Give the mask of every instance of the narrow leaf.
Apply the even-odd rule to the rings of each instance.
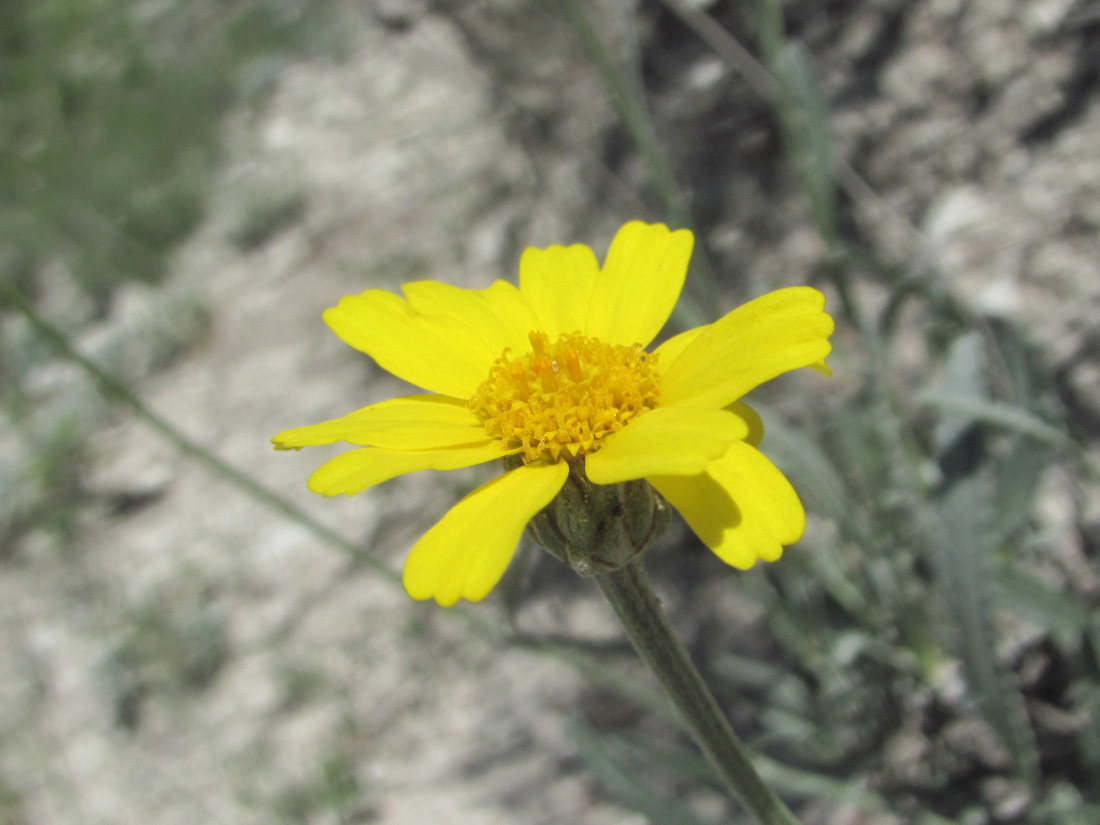
[[[803,799],[827,799],[848,804],[868,813],[896,813],[887,798],[862,786],[858,780],[840,779],[805,769],[792,767],[756,753],[753,760],[763,780],[780,794]],[[655,750],[648,743],[633,737],[618,737],[618,741],[636,753],[639,760],[646,760],[686,778],[717,785],[718,781],[709,763],[699,754],[682,749]],[[954,825],[951,821],[930,813],[915,818],[912,825]]]
[[[1029,436],[1059,449],[1069,449],[1073,443],[1065,433],[1018,406],[1002,402],[963,397],[938,391],[924,391],[916,396],[917,403],[944,411],[961,414],[975,420]]]
[[[967,681],[985,719],[998,734],[1010,754],[1018,774],[1034,788],[1038,780],[1038,751],[1021,695],[1010,675],[996,658],[996,636],[992,607],[995,594],[993,587],[995,538],[992,528],[991,484],[984,475],[975,474],[956,482],[939,505],[933,551],[937,587],[951,615],[956,647],[962,660]]]
[[[975,331],[957,337],[948,349],[941,386],[938,391],[944,396],[982,404],[986,399],[985,374],[985,360],[982,336]],[[936,423],[934,434],[937,447],[941,450],[947,449],[976,420],[972,414],[944,408]]]
[[[590,726],[582,721],[578,720],[571,723],[570,730],[579,755],[592,775],[611,793],[623,803],[643,814],[651,822],[667,825],[708,825],[682,803],[658,794],[652,783],[648,782]]]
[[[788,151],[794,162],[799,179],[809,199],[814,220],[819,232],[830,247],[835,247],[837,240],[835,213],[835,170],[828,118],[828,107],[811,66],[807,53],[800,43],[788,43],[780,50],[775,71],[781,87],[780,112],[788,142]]]
[[[997,514],[994,528],[999,540],[1003,541],[1025,525],[1032,512],[1032,504],[1044,472],[1057,455],[1048,443],[1021,436],[1015,438],[1010,450],[997,460]]]
[[[1091,618],[1089,608],[1068,594],[1055,590],[1037,578],[1009,564],[1002,564],[996,573],[994,594],[999,604],[1033,622],[1045,631],[1066,634],[1076,634],[1087,628]]]

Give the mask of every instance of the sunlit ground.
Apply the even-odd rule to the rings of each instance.
[[[808,825],[988,823],[1090,825],[1100,820],[1100,688],[1097,308],[1100,292],[1095,14],[1063,2],[836,3],[776,2],[659,3],[233,2],[219,4],[8,0],[0,24],[0,435],[0,823],[642,823],[698,825],[746,821],[671,717],[592,585],[526,545],[499,589],[468,611],[411,602],[396,580],[409,546],[489,470],[407,476],[350,499],[311,496],[305,479],[334,449],[275,454],[271,435],[401,393],[407,388],[334,338],[319,316],[342,296],[426,277],[474,287],[513,278],[524,246],[585,242],[602,255],[617,227],[633,217],[695,228],[698,248],[671,334],[777,287],[806,283],[822,289],[837,320],[831,378],[804,369],[752,396],[768,425],[763,448],[793,480],[811,517],[805,538],[778,562],[743,573],[724,567],[678,522],[649,554],[649,567],[676,626],[766,778]]]

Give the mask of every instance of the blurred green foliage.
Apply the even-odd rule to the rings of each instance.
[[[167,253],[196,226],[203,214],[212,168],[218,157],[220,121],[232,105],[256,101],[271,84],[284,60],[293,53],[325,44],[333,29],[323,26],[325,3],[297,3],[268,0],[236,0],[215,4],[168,3],[141,4],[128,0],[5,0],[0,45],[0,277],[25,289],[33,288],[36,272],[45,264],[60,260],[102,309],[114,285],[127,280],[156,282],[164,275]]]
[[[153,607],[135,611],[124,634],[105,661],[103,676],[112,697],[114,723],[121,728],[133,730],[140,726],[143,702],[149,695],[202,690],[212,682],[225,663],[230,651],[224,622],[206,606],[190,605],[184,610],[166,609],[163,602]]]
[[[340,35],[331,18],[331,1],[235,0],[215,4],[121,0],[4,0],[0,23],[0,288],[13,290],[32,306],[42,287],[44,273],[63,274],[53,282],[54,293],[70,291],[63,331],[74,335],[106,313],[114,290],[126,282],[157,284],[165,276],[170,254],[202,220],[219,155],[224,116],[262,101],[285,61],[308,52],[339,53]],[[103,409],[91,392],[68,385],[68,392],[27,390],[27,381],[57,354],[29,330],[12,329],[0,351],[0,422],[19,434],[14,456],[0,466],[0,538],[6,545],[17,535],[40,526],[67,540],[83,494],[81,472],[87,428]],[[140,330],[118,330],[133,340],[113,341],[95,355],[117,370],[137,350],[156,354],[151,369],[174,357],[202,328],[202,309],[175,301],[164,316]],[[247,249],[302,212],[302,198],[284,195],[272,202],[256,200],[233,242]]]

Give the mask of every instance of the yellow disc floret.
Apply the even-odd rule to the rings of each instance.
[[[658,406],[658,377],[655,370],[655,355],[645,353],[639,345],[627,346],[607,344],[579,333],[563,334],[552,344],[544,332],[530,332],[532,352],[516,359],[508,349],[494,362],[489,375],[468,403],[469,409],[483,421],[488,435],[501,439],[508,448],[519,447],[525,464],[543,457],[557,462],[561,457],[572,458],[598,449],[602,438],[621,429],[634,416]]]

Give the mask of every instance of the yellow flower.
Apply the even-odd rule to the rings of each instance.
[[[449,606],[461,599],[482,600],[503,575],[526,524],[557,496],[572,468],[600,486],[644,478],[674,506],[703,541],[729,565],[747,570],[758,559],[773,561],[803,533],[806,515],[787,478],[756,448],[763,431],[757,415],[739,399],[752,388],[790,369],[824,365],[833,326],[821,293],[809,287],[782,288],[743,305],[712,324],[680,333],[652,350],[645,349],[666,322],[681,292],[693,244],[691,232],[631,221],[616,234],[601,270],[593,251],[582,245],[528,248],[520,259],[518,288],[502,280],[476,291],[425,280],[403,286],[404,297],[379,289],[344,298],[323,319],[339,337],[396,376],[428,391],[371,405],[344,417],[279,433],[272,442],[283,450],[344,441],[361,447],[330,460],[311,475],[308,488],[323,495],[354,494],[395,476],[426,469],[450,470],[516,454],[523,463],[468,494],[415,544],[405,564],[403,581],[410,596]]]

